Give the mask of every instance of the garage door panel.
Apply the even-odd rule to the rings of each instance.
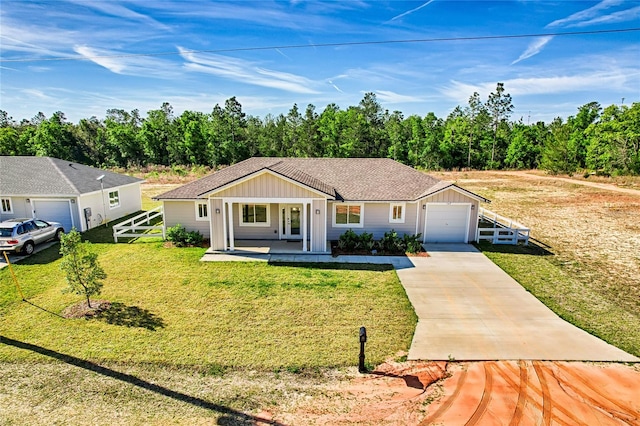
[[[463,242],[467,242],[468,218],[469,205],[449,205],[427,204],[427,221],[425,235],[426,242],[440,242],[444,243]]]
[[[66,232],[70,231],[73,225],[71,214],[69,200],[33,200],[34,206],[35,216],[40,219],[47,221],[54,221],[62,224]]]

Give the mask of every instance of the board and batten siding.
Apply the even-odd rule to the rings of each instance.
[[[327,240],[337,240],[339,236],[349,229],[351,229],[358,234],[365,232],[373,233],[374,239],[381,239],[386,231],[395,230],[401,236],[404,234],[415,235],[416,223],[416,203],[405,202],[405,223],[390,223],[389,220],[390,207],[391,203],[364,203],[364,224],[363,228],[334,227],[333,223],[334,205],[339,203],[335,203],[329,202],[327,216]],[[351,204],[347,202],[343,204]]]
[[[471,198],[453,189],[450,189],[436,194],[421,201],[420,208],[419,233],[423,232],[425,223],[424,224],[426,210],[422,208],[423,205],[429,203],[464,203],[471,204],[472,208],[471,211],[469,228],[468,239],[469,242],[476,240],[476,233],[478,218],[479,201],[473,198]]]
[[[198,231],[206,238],[210,238],[210,226],[208,220],[202,221],[196,220],[196,216],[195,201],[180,201],[164,200],[163,203],[165,224],[166,228],[172,227],[178,224],[182,225],[187,231]],[[198,200],[202,202],[207,200]]]
[[[325,248],[329,251],[329,246],[325,247],[326,239],[325,230],[322,224],[327,222],[327,213],[325,207],[327,204],[325,200],[313,200],[311,204],[310,221],[310,225],[314,228],[311,230],[312,236],[311,240],[313,244],[311,248],[311,252],[324,252]],[[319,214],[315,213],[319,210]]]
[[[292,183],[286,180],[268,173],[265,173],[215,193],[211,196],[226,198],[224,197],[271,198],[318,198],[318,194],[303,187]]]

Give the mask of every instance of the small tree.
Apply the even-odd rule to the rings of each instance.
[[[91,251],[89,242],[82,243],[80,233],[74,228],[67,234],[62,236],[60,253],[63,257],[60,267],[66,274],[67,281],[69,285],[68,290],[80,295],[85,295],[88,307],[91,308],[90,301],[90,296],[100,294],[103,283],[99,280],[106,278],[106,274],[97,261],[97,254]]]

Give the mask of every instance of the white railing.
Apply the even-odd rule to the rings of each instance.
[[[510,219],[483,208],[479,208],[479,219],[484,221],[493,223],[493,228],[481,228],[479,223],[477,233],[477,241],[486,240],[490,241],[494,244],[511,244],[515,245],[522,241],[527,246],[530,234],[530,229],[521,224]]]
[[[159,230],[163,233],[161,235],[163,239],[165,238],[165,231],[164,226],[151,226],[151,220],[159,217],[163,217],[163,210],[162,205],[156,208],[143,213],[118,224],[113,227],[113,232],[114,240],[117,244],[119,238],[144,238],[159,237],[160,235],[150,231]],[[139,225],[142,223],[146,223],[146,225]]]

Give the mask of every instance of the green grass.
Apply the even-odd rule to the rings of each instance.
[[[292,371],[357,364],[359,326],[368,328],[367,362],[377,363],[409,347],[417,318],[394,271],[389,268],[373,265],[367,268],[351,269],[347,266],[308,265],[276,266],[263,263],[212,263],[198,262],[205,250],[197,248],[164,248],[160,242],[139,241],[133,244],[112,244],[109,229],[98,229],[87,233],[108,276],[100,298],[118,303],[117,308],[108,318],[88,320],[65,319],[59,316],[65,308],[81,300],[81,296],[61,292],[67,286],[58,265],[57,245],[15,265],[14,270],[29,303],[21,301],[7,268],[0,270],[0,335],[59,353],[94,362],[161,365],[194,368],[200,371],[223,371],[233,368]],[[51,357],[3,343],[0,347],[0,362],[40,361]]]
[[[595,283],[579,278],[573,273],[574,265],[565,264],[553,254],[535,245],[521,246],[492,245],[487,242],[476,245],[485,255],[516,280],[525,288],[562,318],[592,334],[636,356],[640,356],[640,312],[621,303],[615,303],[607,293],[610,289],[603,289]]]

